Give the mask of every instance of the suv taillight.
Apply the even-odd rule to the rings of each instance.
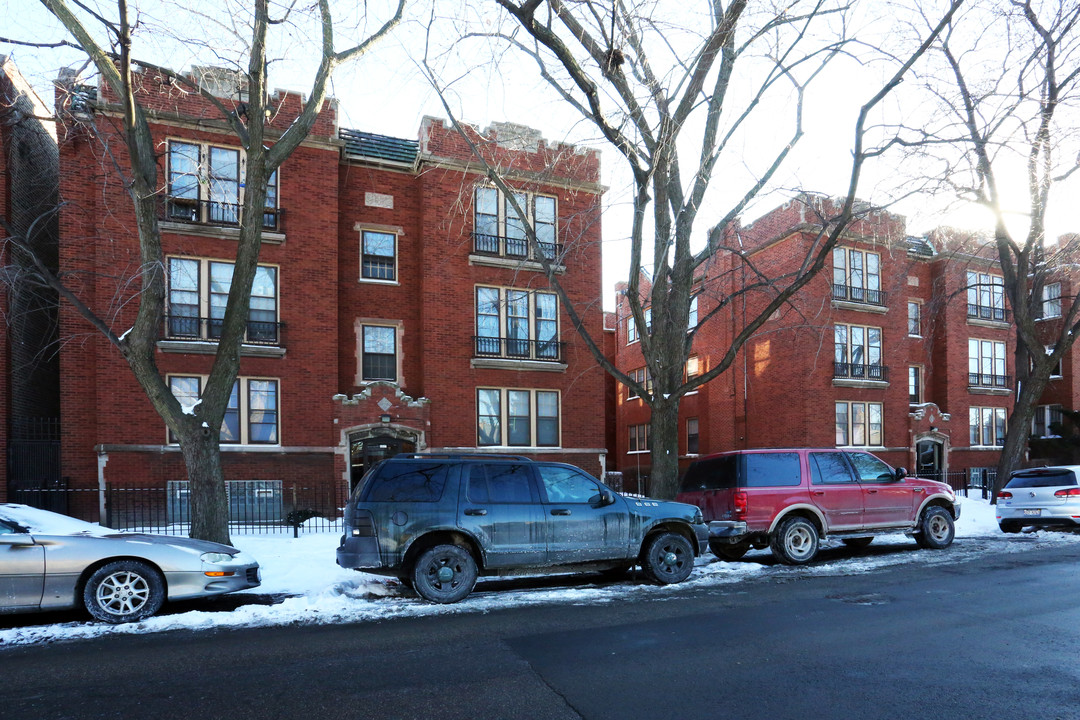
[[[1077,488],[1072,488],[1059,490],[1054,493],[1055,497],[1063,498],[1074,497],[1080,497],[1080,487],[1075,487]]]
[[[1011,492],[1006,491],[1003,491],[999,492],[998,497],[1000,499],[1004,498],[1005,499],[1009,499],[1013,497]]]
[[[370,512],[363,510],[355,510],[352,522],[352,529],[351,533],[353,537],[375,537],[375,524]]]
[[[746,492],[739,491],[734,494],[734,513],[737,515],[745,515],[747,511],[748,496]]]

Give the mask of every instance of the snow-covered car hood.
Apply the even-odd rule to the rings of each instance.
[[[230,546],[213,542],[183,537],[135,533],[119,533],[111,531],[105,537],[133,542],[176,547],[201,553],[214,552],[236,554],[239,550]]]
[[[15,504],[0,504],[0,518],[16,524],[33,534],[66,535],[84,535],[105,536],[118,534],[116,530],[25,505]]]

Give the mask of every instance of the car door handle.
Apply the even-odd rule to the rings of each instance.
[[[464,510],[464,515],[475,516],[483,516],[487,514],[487,510],[480,508],[468,508]]]
[[[875,494],[879,491],[875,489],[867,489],[867,493],[870,494]]]
[[[826,493],[825,492],[820,490],[817,490],[813,491],[814,496],[815,495],[823,495]]]
[[[567,516],[571,515],[571,511],[568,509],[551,509],[551,515],[556,516]]]

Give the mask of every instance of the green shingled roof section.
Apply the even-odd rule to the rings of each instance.
[[[347,129],[340,129],[340,137],[345,143],[346,155],[357,156],[402,163],[411,165],[415,162],[418,152],[419,141],[397,138]]]
[[[928,238],[922,237],[916,237],[910,236],[905,239],[908,246],[908,252],[919,256],[928,257],[932,257],[936,254],[934,249]]]

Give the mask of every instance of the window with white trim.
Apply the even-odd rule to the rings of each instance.
[[[166,337],[170,339],[217,340],[220,336],[234,269],[234,263],[214,260],[170,256],[168,260],[168,285],[167,289],[168,309],[165,326]],[[278,267],[260,264],[256,269],[249,304],[248,320],[244,343],[278,345],[280,340],[278,316]]]
[[[645,424],[632,425],[628,427],[628,452],[633,453],[641,453],[650,451],[649,442],[649,426],[646,422]]]
[[[550,447],[560,447],[561,441],[560,400],[559,391],[531,389],[497,388],[477,388],[477,446]]]
[[[1008,379],[1006,375],[1006,346],[1004,342],[969,338],[969,387],[991,388],[1008,389]]]
[[[998,407],[969,407],[969,440],[971,446],[1004,447],[1006,430],[1006,409]]]
[[[834,328],[834,377],[879,380],[885,380],[882,365],[882,328],[842,324],[836,324]]]
[[[524,259],[535,256],[529,249],[526,226],[509,198],[495,187],[477,187],[474,194],[474,217],[473,252],[494,256]],[[560,254],[561,248],[557,241],[557,201],[553,196],[517,191],[514,196],[522,210],[526,213],[526,222],[534,227],[539,248],[547,259],[553,260]]]
[[[1000,322],[1004,322],[1006,318],[1005,312],[1003,280],[1001,276],[973,271],[968,271],[966,275],[967,285],[967,316],[970,318]]]
[[[361,280],[373,282],[395,282],[397,278],[397,235],[390,232],[371,230],[361,230]]]
[[[908,380],[909,392],[909,403],[914,404],[918,404],[922,402],[922,368],[919,366],[909,366]]]
[[[362,324],[360,329],[361,339],[361,380],[366,381],[382,380],[396,382],[398,378],[397,345],[397,335],[398,329],[396,325],[389,326],[374,324]]]
[[[477,357],[498,357],[558,361],[562,354],[559,340],[558,299],[554,293],[503,287],[476,286],[476,325],[475,352]]]
[[[837,447],[881,447],[883,443],[883,410],[882,403],[849,401],[836,401],[835,407],[836,443]]]
[[[1055,425],[1060,426],[1063,420],[1062,409],[1062,405],[1057,404],[1053,405],[1047,405],[1037,406],[1032,421],[1032,437],[1043,437],[1060,435],[1060,427],[1055,429]]]
[[[638,368],[627,373],[630,377],[645,388],[647,393],[651,394],[653,386],[651,373],[648,369],[644,368]],[[627,400],[639,397],[632,387],[627,385]]]
[[[1052,283],[1044,286],[1042,289],[1041,319],[1046,319],[1060,317],[1062,313],[1061,292],[1061,283]]]
[[[165,220],[218,225],[238,225],[241,219],[246,177],[246,158],[240,149],[178,140],[168,140]],[[277,171],[268,179],[262,224],[265,229],[277,229],[279,224]]]
[[[698,296],[696,295],[691,298],[688,316],[688,329],[692,329],[697,326],[699,321],[698,316]]]
[[[688,418],[686,422],[687,434],[687,454],[699,454],[699,420],[696,418]]]
[[[880,257],[878,253],[851,248],[833,248],[833,299],[875,305],[884,305],[884,295],[881,290]]]
[[[631,316],[626,319],[627,343],[628,345],[638,341],[639,339],[635,318]]]
[[[921,303],[909,300],[907,304],[908,314],[908,336],[921,337],[922,333],[921,314]]]
[[[232,388],[220,432],[220,443],[225,444],[259,444],[274,445],[279,444],[279,384],[277,379],[248,377],[238,377]],[[193,408],[199,401],[207,376],[193,375],[169,375],[168,380],[171,391],[183,408]],[[176,439],[170,430],[169,443],[177,443]]]

